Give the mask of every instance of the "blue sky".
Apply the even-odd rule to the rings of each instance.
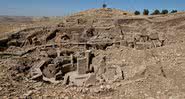
[[[67,15],[76,12],[93,8],[100,8],[103,2],[103,0],[0,0],[0,15],[5,15],[24,16],[58,16]],[[141,11],[146,8],[147,9],[148,9],[151,11],[155,9],[160,9],[158,10],[167,9],[171,10],[174,9],[181,10],[181,11],[185,10],[185,0],[104,0],[107,4],[109,8],[115,8],[124,10],[128,11],[132,11],[137,10]]]

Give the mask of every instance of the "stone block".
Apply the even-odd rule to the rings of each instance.
[[[8,46],[20,46],[21,44],[21,42],[19,42],[16,40],[12,40],[8,42],[7,45]]]
[[[152,43],[150,42],[136,42],[135,48],[138,50],[141,50],[148,49],[152,48]]]
[[[123,40],[120,41],[120,46],[128,46],[127,41]]]
[[[107,81],[112,80],[114,80],[114,76],[116,73],[116,68],[114,67],[108,67],[106,71],[103,75],[105,80]]]
[[[43,75],[48,78],[54,78],[56,73],[57,73],[57,65],[53,64],[49,64],[48,66],[43,69]]]
[[[158,33],[151,33],[149,36],[150,39],[153,40],[158,40],[159,38]]]
[[[75,71],[76,68],[70,63],[68,64],[63,65],[62,72],[63,73],[65,74],[72,71]]]
[[[50,49],[47,51],[48,57],[52,57],[53,58],[57,57],[57,53],[55,49]]]
[[[114,45],[114,47],[119,48],[120,46],[120,42],[116,42],[112,45]]]
[[[82,18],[78,18],[80,19],[77,19],[77,23],[81,25],[88,23],[87,22],[87,20]]]
[[[90,71],[90,60],[91,54],[91,50],[87,50],[85,53],[85,56],[87,60],[86,67],[87,65],[87,71]]]
[[[82,74],[84,75],[77,75],[75,78],[75,82],[73,82],[74,84],[78,86],[82,86],[86,84],[85,83],[89,77],[91,75],[87,74]]]
[[[72,66],[74,66],[74,58],[73,54],[70,55],[71,61]]]
[[[31,79],[36,79],[42,76],[42,71],[45,65],[46,65],[52,60],[50,59],[46,59],[44,60],[43,60],[31,68],[30,75],[31,73]]]
[[[78,72],[74,71],[75,72],[70,72],[65,75],[64,79],[64,83],[62,84],[66,84],[80,86],[84,86],[84,85],[92,83],[93,84],[92,80],[95,80],[95,75],[90,73],[86,74],[83,74],[79,75]]]
[[[121,67],[117,65],[112,65],[108,67],[107,67],[106,71],[103,75],[102,73],[102,76],[106,82],[114,82],[115,81],[124,79],[124,75],[123,75]]]
[[[82,36],[78,33],[73,33],[73,35],[72,40],[76,42],[79,42],[80,40],[80,36]]]
[[[128,80],[129,79],[138,79],[136,78],[144,76],[146,69],[147,69],[145,65],[134,65],[130,66],[127,66],[123,68],[124,78],[124,79]]]
[[[154,40],[151,42],[155,43],[156,48],[157,47],[161,47],[162,46],[162,42],[158,40]]]
[[[85,85],[89,86],[90,85],[95,85],[97,81],[96,76],[95,74],[91,74],[87,79],[85,83]]]
[[[87,58],[80,58],[78,59],[77,60],[77,70],[78,74],[86,74],[87,68]]]

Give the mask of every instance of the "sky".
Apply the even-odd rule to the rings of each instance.
[[[70,14],[85,10],[93,8],[101,8],[103,3],[105,2],[108,6],[108,8],[113,8],[120,9],[128,11],[134,11],[136,10],[143,11],[143,9],[149,9],[149,11],[153,11],[155,9],[160,9],[158,10],[166,9],[171,10],[175,9],[180,11],[184,11],[185,9],[185,0],[0,0],[0,15],[19,16],[59,16],[70,15]]]

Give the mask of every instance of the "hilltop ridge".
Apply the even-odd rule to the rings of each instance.
[[[76,13],[69,16],[52,18],[52,17],[35,18],[33,23],[29,26],[25,24],[27,27],[12,32],[4,33],[8,35],[0,37],[0,76],[0,89],[0,96],[11,97],[21,97],[25,98],[30,97],[38,97],[43,96],[47,98],[51,96],[55,97],[84,98],[92,99],[96,98],[125,99],[173,99],[177,98],[181,99],[185,97],[185,77],[185,52],[185,13],[183,12],[172,14],[147,16],[143,15],[139,15],[137,16],[132,13],[115,9],[105,8],[107,9],[92,9]]]

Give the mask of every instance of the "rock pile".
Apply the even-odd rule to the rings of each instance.
[[[156,19],[160,19],[160,17],[156,18],[146,17],[136,17],[126,13],[120,12],[117,17],[113,16],[114,9],[102,9],[100,10],[93,10],[94,13],[87,15],[83,13],[76,14],[65,18],[61,23],[54,26],[46,26],[23,29],[23,30],[12,33],[0,39],[0,62],[7,65],[8,69],[11,73],[10,77],[17,81],[42,82],[48,82],[72,88],[78,86],[76,90],[80,90],[80,92],[97,94],[99,93],[106,94],[107,91],[115,95],[114,91],[124,87],[124,92],[119,90],[121,94],[125,94],[126,99],[133,96],[128,92],[133,92],[135,96],[139,96],[140,86],[148,94],[152,96],[152,94],[155,90],[150,91],[150,85],[154,86],[156,90],[172,90],[178,82],[178,88],[185,87],[183,83],[174,80],[182,78],[183,72],[175,72],[180,68],[184,71],[183,67],[176,68],[175,66],[182,66],[184,60],[182,48],[177,47],[179,46],[169,47],[169,46],[183,42],[185,36],[182,32],[184,20],[176,18],[163,21],[156,21]],[[180,28],[176,28],[173,23],[174,19],[178,23]],[[160,88],[158,87],[160,84],[165,86]],[[180,54],[176,55],[179,50]],[[92,17],[96,15],[100,17]],[[171,28],[174,31],[170,31]],[[154,84],[152,83],[154,78]],[[172,68],[176,70],[171,70]],[[146,96],[141,96],[142,98]]]

